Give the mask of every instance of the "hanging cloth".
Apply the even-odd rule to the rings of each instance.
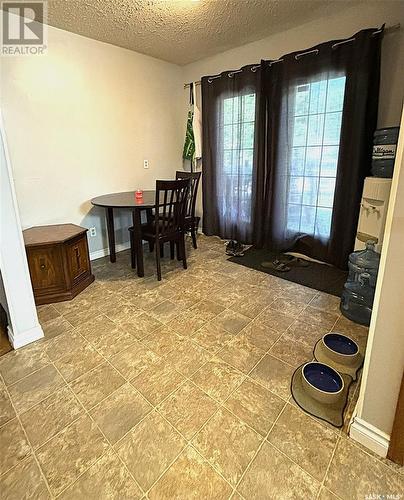
[[[192,121],[195,149],[194,155],[196,161],[202,158],[202,116],[200,111],[197,105],[196,96],[196,86],[192,83],[193,89],[193,104],[194,102],[193,111],[193,123]]]
[[[190,85],[189,109],[188,113],[185,140],[183,152],[183,159],[190,160],[192,165],[193,160],[195,152],[195,141],[193,129],[194,107],[193,82]]]

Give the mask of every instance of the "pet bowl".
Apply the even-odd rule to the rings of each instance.
[[[302,379],[303,385],[308,394],[319,402],[326,404],[331,404],[337,401],[340,397],[344,388],[344,382],[339,373],[329,366],[325,364],[317,362],[309,362],[304,365],[302,371]]]
[[[355,341],[348,337],[339,333],[328,333],[323,336],[321,341],[323,345],[324,353],[329,359],[337,363],[349,366],[355,365],[358,361],[360,357],[359,348]]]

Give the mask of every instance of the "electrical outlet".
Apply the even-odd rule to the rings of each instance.
[[[148,169],[149,167],[149,162],[146,158],[144,161],[144,169]]]
[[[96,227],[92,227],[90,228],[89,229],[89,233],[91,237],[95,237],[96,235]]]

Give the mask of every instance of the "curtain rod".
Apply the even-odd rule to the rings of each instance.
[[[384,30],[380,29],[373,32],[372,36],[377,34],[383,32],[384,35],[399,30],[401,27],[400,23],[387,27]],[[319,52],[318,48],[313,50],[307,51],[295,55],[295,58],[298,59],[302,56],[313,53],[317,53]],[[349,39],[337,42],[331,46],[334,48],[340,45],[351,42],[355,40],[354,37]],[[184,88],[190,88],[191,83],[197,86],[201,85],[201,81],[200,80],[184,84]],[[239,70],[235,71],[228,72],[228,76],[231,77],[236,73],[242,72],[244,70]],[[271,65],[281,61],[284,59],[277,59],[279,60],[274,60],[269,63]],[[251,68],[252,71],[256,71],[261,65],[256,65]],[[219,75],[215,75],[210,78],[213,80],[221,77],[221,73]]]

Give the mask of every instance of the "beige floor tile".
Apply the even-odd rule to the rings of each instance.
[[[270,306],[259,315],[257,319],[263,323],[270,328],[283,334],[287,329],[295,321],[295,317],[273,309]]]
[[[245,380],[230,396],[224,404],[229,409],[240,418],[262,435],[265,436],[282,409],[285,405],[285,401],[261,386],[249,380]]]
[[[50,304],[46,305],[38,306],[37,309],[38,318],[41,324],[42,325],[51,320],[57,319],[60,315],[60,314],[57,310],[52,304]]]
[[[265,300],[261,297],[256,295],[254,296],[244,297],[234,302],[230,307],[230,309],[236,312],[240,313],[249,318],[252,319],[256,318],[273,300]]]
[[[220,409],[209,421],[197,435],[193,440],[193,444],[201,453],[223,476],[227,480],[235,487],[258,448],[262,440],[261,436],[251,429],[244,423],[225,409]]]
[[[313,359],[313,346],[307,345],[300,342],[296,342],[291,336],[289,336],[287,331],[271,348],[269,352],[272,355],[291,365],[296,368],[302,364]]]
[[[0,371],[6,385],[12,384],[35,371],[48,365],[50,361],[43,349],[43,345],[40,341],[27,346],[18,350],[11,351],[0,358]]]
[[[77,420],[59,434],[46,443],[35,452],[53,494],[57,495],[74,481],[89,467],[107,450],[108,446],[107,442],[98,429],[95,423],[85,414]]]
[[[318,294],[317,290],[313,289],[294,283],[282,280],[283,281],[282,290],[281,296],[285,298],[294,300],[298,300],[307,304],[311,302],[311,300]]]
[[[274,393],[284,399],[290,398],[290,388],[291,378],[294,371],[293,367],[286,364],[270,355],[266,355],[253,370],[250,375],[255,380]]]
[[[67,387],[63,387],[51,395],[29,410],[21,415],[21,422],[34,449],[41,445],[46,441],[61,431],[83,413],[83,409],[74,396],[71,390]]]
[[[218,500],[225,500],[229,498],[232,490],[230,485],[223,480],[213,469],[190,445],[182,453],[175,462],[156,484],[151,490],[148,496],[152,500],[195,499]]]
[[[219,358],[216,357],[212,359],[201,368],[192,378],[193,382],[197,385],[209,395],[219,401],[225,400],[233,390],[241,384],[245,377],[241,372],[229,365]]]
[[[10,420],[15,417],[15,412],[13,408],[9,397],[5,388],[0,383],[0,426],[1,426]]]
[[[246,326],[242,332],[239,335],[247,339],[250,343],[263,350],[267,352],[280,336],[282,334],[277,331],[270,328],[260,321],[258,320],[254,320]]]
[[[112,367],[109,363],[104,363],[72,382],[71,387],[74,392],[85,408],[88,410],[97,404],[125,383],[125,379],[121,376],[117,370]]]
[[[153,362],[138,376],[131,380],[132,385],[153,405],[157,405],[179,386],[185,379],[185,377],[174,369],[170,364],[167,364],[165,360],[160,359],[155,362]]]
[[[138,306],[128,302],[123,298],[115,303],[110,307],[105,310],[104,314],[111,320],[117,323],[121,323],[130,322],[134,320],[138,316],[145,312]]]
[[[338,497],[324,487],[322,487],[319,497],[318,496],[319,500],[339,500],[339,497]]]
[[[43,344],[43,349],[50,360],[55,361],[68,354],[76,350],[85,348],[86,341],[83,337],[72,330],[61,334],[56,337],[51,339]]]
[[[210,359],[211,355],[197,344],[187,339],[183,339],[180,345],[174,350],[169,353],[165,358],[165,362],[179,372],[188,377],[189,377],[205,363]]]
[[[306,473],[268,443],[264,443],[262,447],[255,458],[237,489],[246,499],[257,500],[261,500],[266,498],[287,500],[302,499],[314,499],[320,487],[320,483]]]
[[[178,316],[171,320],[167,325],[171,328],[177,333],[182,336],[187,337],[192,337],[196,331],[200,329],[207,321],[204,316],[200,314],[197,310],[191,310],[191,309],[182,313]]]
[[[110,361],[126,379],[132,379],[141,373],[150,363],[159,359],[159,358],[154,352],[147,348],[138,341],[136,341],[127,348],[110,358]]]
[[[42,500],[49,499],[50,496],[35,459],[31,456],[16,466],[6,474],[0,478],[1,496],[2,500],[15,500],[23,499]]]
[[[117,326],[113,331],[109,333],[94,339],[91,343],[96,350],[103,356],[108,359],[118,353],[125,349],[131,345],[136,341],[135,337],[128,333],[121,327]]]
[[[190,310],[193,311],[197,311],[201,318],[202,318],[206,321],[210,321],[217,317],[218,315],[224,311],[224,307],[211,300],[203,300],[193,306]]]
[[[271,443],[296,463],[297,463],[307,472],[321,482],[323,480],[338,438],[337,434],[330,429],[324,426],[290,405],[287,406],[271,431],[268,438]]]
[[[56,337],[61,334],[73,331],[73,325],[64,317],[59,315],[59,316],[49,320],[42,324],[42,327],[46,338],[50,339]]]
[[[217,355],[229,364],[244,373],[248,374],[251,370],[265,354],[265,352],[253,344],[245,336],[238,336],[225,346]]]
[[[137,424],[146,414],[152,410],[152,406],[129,384],[125,384],[95,407],[90,412],[92,417],[110,442],[114,444],[119,440]]]
[[[142,339],[148,335],[153,332],[158,328],[162,326],[162,323],[155,318],[145,312],[127,321],[119,321],[119,324],[124,331],[132,335],[139,340]]]
[[[70,382],[78,378],[102,363],[104,361],[102,357],[91,345],[87,344],[87,345],[67,354],[55,361],[55,365],[67,382]]]
[[[16,418],[3,425],[0,429],[0,476],[19,463],[30,454],[30,446],[17,419]]]
[[[164,301],[152,308],[149,312],[150,315],[162,323],[166,324],[172,319],[180,314],[183,310],[183,306],[177,303],[175,303],[169,300],[164,300]]]
[[[77,327],[75,331],[84,337],[88,342],[92,342],[101,336],[107,335],[111,333],[117,326],[115,322],[110,319],[104,314],[100,314],[96,318],[81,324]]]
[[[217,409],[219,405],[214,401],[190,381],[187,381],[163,402],[159,408],[159,410],[168,421],[188,440],[192,438],[212,415]]]
[[[65,384],[63,379],[53,365],[49,365],[35,372],[9,387],[9,392],[12,400],[17,412],[21,413],[24,412],[47,397]]]
[[[101,304],[97,304],[97,306],[84,307],[78,307],[77,309],[73,309],[63,314],[63,316],[69,323],[75,327],[79,327],[82,323],[93,320],[100,315],[100,310],[98,306],[101,307]]]
[[[184,447],[186,443],[173,427],[169,424],[157,412],[152,412],[133,430],[121,441],[117,447],[117,452],[143,490],[147,491],[165,470],[174,460]]]
[[[213,321],[207,323],[194,334],[193,340],[209,352],[213,354],[222,348],[226,344],[231,341],[235,336],[224,329],[220,325],[216,324],[215,320],[211,320]]]
[[[251,319],[239,313],[233,311],[229,309],[225,309],[221,314],[219,314],[215,320],[216,324],[232,334],[237,334],[245,327],[250,323]]]
[[[318,292],[318,294],[311,300],[310,305],[319,309],[321,309],[329,312],[333,312],[339,314],[340,311],[339,308],[341,300],[339,297],[322,292]]]
[[[158,355],[163,356],[178,348],[181,343],[181,339],[179,335],[170,327],[166,326],[162,326],[153,332],[143,339],[142,343]]]
[[[333,327],[339,316],[337,313],[325,311],[320,309],[318,309],[309,305],[299,316],[299,320],[307,323],[325,328],[329,330]]]
[[[64,500],[73,500],[82,499],[91,500],[111,499],[122,500],[120,499],[134,500],[139,499],[144,495],[127,470],[114,452],[110,450],[97,462],[92,466],[73,484],[61,494],[60,498]]]
[[[312,348],[312,351],[317,341],[323,337],[330,330],[320,325],[315,325],[303,322],[299,318],[293,323],[287,331],[286,334],[294,340]]]
[[[328,489],[343,499],[362,498],[372,493],[385,496],[401,494],[404,490],[404,480],[403,476],[395,472],[351,443],[349,439],[344,437],[339,442],[324,484]]]
[[[281,297],[279,297],[272,302],[270,306],[272,310],[273,309],[281,312],[287,315],[292,316],[298,316],[304,309],[308,304],[303,301],[297,299],[293,299]]]

